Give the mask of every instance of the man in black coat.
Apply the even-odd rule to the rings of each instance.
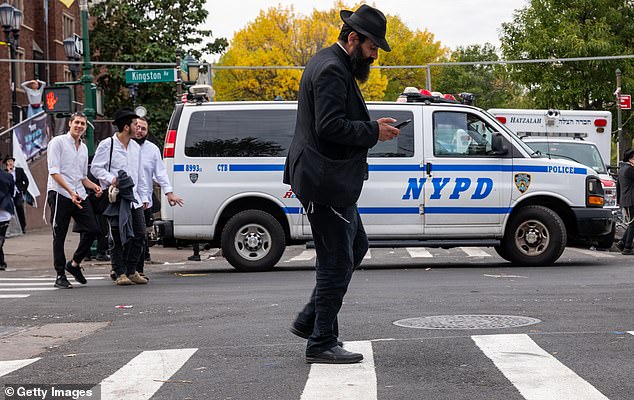
[[[23,168],[19,167],[15,167],[15,158],[8,156],[4,160],[7,172],[12,175],[15,181],[15,187],[16,189],[13,197],[14,201],[15,209],[23,234],[25,233],[26,223],[24,207],[24,197],[29,185],[29,180]]]
[[[372,122],[357,82],[365,82],[369,76],[371,63],[377,58],[379,48],[390,52],[390,48],[385,39],[386,17],[378,10],[363,4],[356,12],[341,10],[340,15],[344,23],[337,43],[318,52],[308,63],[300,81],[296,127],[294,136],[285,165],[284,182],[290,185],[306,211],[310,222],[317,256],[316,267],[316,285],[309,301],[291,327],[291,332],[308,340],[306,351],[306,363],[354,363],[363,360],[363,355],[344,350],[338,340],[337,316],[353,272],[362,260],[368,249],[368,241],[356,205],[368,170],[367,151],[378,142],[395,138],[401,131],[388,124],[396,122],[391,118],[382,118]]]
[[[622,163],[620,162],[618,171],[619,199],[619,203],[623,211],[624,221],[628,224],[621,240],[617,243],[617,247],[621,250],[623,255],[634,255],[633,247],[634,233],[634,149],[629,149],[624,152]]]

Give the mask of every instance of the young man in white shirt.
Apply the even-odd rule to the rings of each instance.
[[[143,182],[139,180],[140,162],[140,146],[132,138],[135,134],[132,129],[132,123],[138,116],[132,110],[122,109],[115,112],[114,123],[118,131],[110,138],[106,138],[99,143],[91,165],[91,172],[99,181],[102,189],[106,189],[110,186],[118,186],[117,178],[119,171],[124,171],[134,183],[133,189],[134,201],[130,203],[130,216],[132,223],[133,236],[125,243],[121,237],[122,228],[119,224],[120,218],[109,218],[114,247],[111,253],[112,268],[116,274],[115,285],[146,284],[148,281],[136,272],[137,261],[142,255],[145,227],[143,208],[140,193],[144,193]]]
[[[147,139],[149,132],[149,126],[146,118],[140,116],[133,124],[133,128],[135,132],[134,140],[140,145],[141,153],[141,167],[139,175],[139,179],[143,181],[144,193],[140,193],[141,199],[145,213],[145,217],[146,227],[151,219],[151,209],[153,205],[152,195],[154,180],[158,183],[165,194],[170,205],[173,206],[177,204],[182,207],[184,203],[182,198],[173,193],[173,189],[170,183],[165,166],[163,162],[159,148],[153,143]],[[147,278],[144,274],[144,256],[139,259],[136,270],[142,276]],[[149,254],[147,246],[147,236],[144,237],[144,254]]]
[[[88,253],[98,231],[93,210],[91,204],[87,199],[86,187],[95,191],[97,196],[102,196],[101,188],[87,178],[88,158],[87,146],[80,140],[87,128],[87,117],[82,113],[75,113],[70,118],[68,134],[55,137],[48,143],[47,158],[48,168],[47,201],[51,211],[51,223],[53,231],[53,261],[57,276],[55,283],[56,287],[66,289],[72,288],[65,275],[65,271],[70,272],[79,283],[86,284],[87,282],[81,270],[80,263]],[[64,250],[64,245],[71,217],[75,220],[75,231],[82,233],[79,243],[71,261],[66,262]]]

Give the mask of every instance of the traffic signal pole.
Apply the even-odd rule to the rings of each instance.
[[[84,109],[88,122],[88,126],[86,132],[86,144],[89,156],[94,155],[95,148],[94,143],[94,133],[93,122],[96,116],[96,89],[93,84],[92,67],[90,59],[89,34],[89,29],[88,22],[89,18],[88,7],[88,0],[81,0],[80,6],[81,14],[82,32],[83,54],[83,61],[82,68],[83,74],[81,81],[84,86],[85,109]]]

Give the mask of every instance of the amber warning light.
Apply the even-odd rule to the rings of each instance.
[[[50,88],[45,88],[43,94],[43,104],[45,112],[50,113],[72,113],[72,104],[71,87],[52,87]]]

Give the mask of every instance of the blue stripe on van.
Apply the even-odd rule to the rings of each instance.
[[[250,172],[257,171],[255,172],[270,171],[284,171],[284,164],[229,164],[229,171],[236,172]]]
[[[556,172],[551,170],[555,166],[523,165],[513,165],[479,164],[471,165],[465,164],[433,164],[432,169],[433,172],[519,172],[545,173]],[[284,170],[284,164],[229,164],[229,171],[234,172],[280,172]],[[375,164],[369,166],[369,171],[380,172],[412,172],[423,171],[424,168],[417,164]],[[587,174],[587,169],[574,167],[571,173],[585,175]],[[174,164],[174,172],[184,172],[186,167],[182,164]]]
[[[477,214],[482,215],[487,214],[494,215],[507,214],[511,212],[512,208],[508,207],[425,207],[425,214],[461,214]],[[419,207],[359,207],[358,210],[360,214],[364,214],[409,215],[415,215],[420,213]],[[300,207],[284,207],[283,209],[286,214],[301,214],[304,208]]]

